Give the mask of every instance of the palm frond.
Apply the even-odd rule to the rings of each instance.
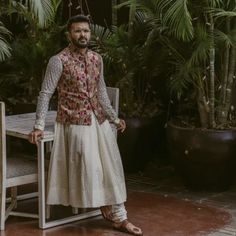
[[[213,7],[218,7],[222,6],[225,0],[207,0],[207,2],[208,6]]]
[[[94,24],[93,26],[92,24],[92,36],[90,42],[90,46],[97,51],[101,53],[101,49],[103,48],[105,43],[110,36],[111,38],[112,33],[111,30],[99,25]]]
[[[236,17],[236,9],[235,9],[231,11],[227,11],[223,9],[217,8],[212,8],[210,11],[212,12],[215,19],[218,19],[224,17],[229,18]]]
[[[193,43],[191,56],[189,60],[189,63],[192,65],[197,65],[204,64],[208,58],[209,54],[210,43],[211,43],[208,33],[203,25],[199,24],[197,24],[195,28],[195,39]]]
[[[196,81],[200,78],[201,70],[201,68],[200,68],[195,65],[191,65],[189,61],[181,61],[183,62],[176,63],[176,73],[172,75],[172,76],[169,83],[171,92],[175,94],[179,94],[180,96],[188,89],[190,85],[197,86],[197,85]]]
[[[135,3],[137,1],[133,0],[130,0],[123,2],[113,7],[116,9],[119,9],[123,7],[129,7],[130,5]]]
[[[224,3],[224,9],[226,10],[230,10],[231,9],[232,11],[232,8],[234,12],[236,9],[236,2],[233,0],[225,0]]]
[[[6,58],[11,56],[11,49],[9,45],[4,38],[0,37],[0,61],[4,61]]]
[[[7,14],[10,15],[16,12],[18,19],[26,21],[31,25],[35,25],[36,20],[32,13],[32,12],[29,11],[28,7],[23,4],[20,2],[12,1],[12,6],[11,4],[7,10]]]
[[[217,42],[220,43],[226,44],[224,45],[227,47],[235,47],[236,45],[236,30],[234,29],[227,33],[227,34],[222,31],[218,30],[215,31],[215,37]]]
[[[54,16],[54,11],[53,6],[51,2],[52,1],[44,0],[28,0],[29,2],[29,6],[30,10],[34,13],[35,16],[37,16],[39,24],[41,27],[45,27],[48,23],[49,22],[51,21],[53,16]]]
[[[18,16],[22,17],[27,19],[27,21],[31,22],[34,20],[36,20],[39,26],[39,27],[44,28],[54,20],[55,14],[58,7],[61,2],[61,0],[55,0],[51,1],[45,0],[26,0],[25,2],[13,0],[9,2],[11,3],[8,8],[8,14],[15,12],[19,15]]]
[[[111,36],[111,31],[108,29],[102,26],[98,25],[92,25],[92,29],[93,35],[97,38],[95,39],[103,41],[105,40]],[[115,28],[112,29],[115,30]]]
[[[171,57],[174,61],[184,61],[185,59],[185,58],[182,52],[181,53],[181,48],[178,42],[175,41],[170,39],[170,38],[165,36],[161,36],[160,39],[161,44],[165,47],[167,52]]]
[[[149,17],[157,17],[160,12],[159,11],[158,6],[158,2],[161,0],[144,0],[146,1],[140,0],[130,0],[126,1],[117,5],[116,8],[118,9],[122,7],[130,7],[135,6],[135,7],[137,11],[141,11],[146,12]]]
[[[163,24],[168,26],[170,30],[177,38],[177,39],[185,41],[189,41],[193,38],[194,32],[192,23],[192,19],[188,8],[188,1],[186,0],[178,0],[174,1],[170,0],[163,0],[160,4],[161,9],[164,11],[163,14]]]
[[[10,31],[6,28],[4,26],[1,21],[0,24],[0,61],[2,61],[6,59],[6,58],[11,56],[11,48],[7,40],[7,38],[10,38],[11,36],[11,35]]]

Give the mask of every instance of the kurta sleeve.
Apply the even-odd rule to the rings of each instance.
[[[61,76],[63,68],[62,63],[59,57],[58,56],[55,56],[51,57],[48,63],[44,79],[42,85],[40,93],[39,93],[37,106],[36,113],[36,119],[34,127],[36,129],[44,130],[45,122],[45,118],[48,110],[49,102],[49,101],[53,94],[57,86],[57,84]]]
[[[112,106],[107,93],[106,86],[104,79],[103,70],[103,61],[101,56],[101,66],[100,79],[98,85],[98,98],[99,102],[101,105],[106,114],[111,121],[117,124],[119,123],[119,119],[116,112],[115,111]]]

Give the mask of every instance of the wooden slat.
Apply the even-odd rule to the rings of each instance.
[[[0,193],[0,229],[3,230],[5,229],[5,212],[6,204],[5,206],[6,196],[6,190],[5,186],[6,174],[6,143],[5,116],[5,104],[2,102],[0,102],[0,173],[0,188],[1,186]]]
[[[5,108],[4,103],[0,102],[0,134],[1,138],[0,142],[1,168],[1,177],[0,182],[2,187],[1,190],[1,222],[0,229],[3,230],[5,229],[5,220],[10,214],[27,217],[36,217],[38,216],[26,213],[22,213],[12,212],[13,208],[17,205],[17,196],[16,188],[17,186],[29,183],[38,182],[38,173],[35,173],[23,176],[19,176],[11,178],[6,178],[7,165],[6,160],[6,134],[18,137],[24,138],[28,138],[28,134],[33,128],[35,117],[35,113],[23,114],[19,115],[9,116],[5,118]],[[14,185],[14,189],[13,194],[11,198],[11,202],[7,209],[5,209],[6,205],[6,188],[11,187],[11,189]],[[54,127],[54,122],[53,118],[56,113],[51,112],[47,119],[47,123],[50,127]],[[49,135],[53,135],[53,128],[48,130]]]
[[[45,224],[40,228],[45,229],[53,227],[64,224],[69,223],[76,221],[77,221],[94,217],[102,215],[100,210],[94,210],[89,212],[88,212],[73,216],[68,217],[61,219],[50,221],[45,223]]]
[[[38,214],[27,213],[23,212],[12,211],[8,214],[14,216],[25,217],[37,219],[39,218]]]
[[[8,135],[21,138],[26,139],[28,138],[28,134],[32,131],[35,121],[35,113],[29,113],[25,114],[7,116],[6,119],[6,125],[7,135]],[[47,138],[53,138],[54,134],[54,126],[56,115],[56,111],[49,111],[47,114],[45,121],[45,126],[44,137]]]
[[[31,175],[20,176],[8,179],[7,178],[6,186],[7,188],[10,187],[26,184],[37,182],[38,182],[38,174],[29,174]]]

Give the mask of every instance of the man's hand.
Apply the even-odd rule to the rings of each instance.
[[[119,123],[117,125],[117,130],[119,130],[123,133],[126,128],[126,124],[124,120],[122,119],[120,119]]]
[[[44,133],[42,130],[36,129],[32,131],[31,131],[28,136],[29,143],[30,142],[33,144],[38,144],[39,139],[43,137]]]

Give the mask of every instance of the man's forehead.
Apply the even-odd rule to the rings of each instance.
[[[71,28],[81,29],[88,28],[89,30],[89,24],[86,22],[74,22],[76,23],[72,23]]]

